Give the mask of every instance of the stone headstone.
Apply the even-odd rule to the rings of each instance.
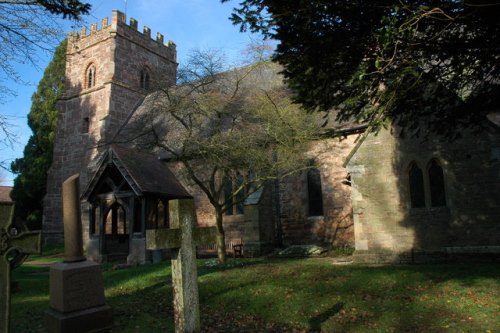
[[[36,253],[40,253],[41,246],[41,233],[37,231],[27,232],[19,231],[13,226],[14,204],[11,202],[0,202],[0,332],[8,333],[9,329],[11,280],[10,276],[14,261],[16,261],[15,255],[19,256]]]
[[[215,227],[202,228],[196,227],[196,216],[193,199],[181,199],[169,201],[169,212],[171,219],[170,223],[171,229],[161,229],[147,230],[146,235],[147,250],[171,249],[172,257],[172,276],[175,331],[177,333],[200,332],[199,298],[198,291],[196,257],[196,245],[206,245],[214,243],[217,232]]]
[[[82,261],[86,259],[83,253],[83,243],[81,218],[80,201],[79,176],[78,173],[68,178],[63,184],[63,214],[64,236],[64,262],[75,262]]]
[[[52,265],[50,269],[50,308],[45,315],[47,330],[52,333],[75,333],[96,331],[111,327],[113,323],[111,307],[105,304],[103,279],[100,265],[86,260],[83,254],[82,229],[81,222],[79,192],[79,175],[74,175],[66,180],[63,184],[63,212],[65,252],[64,262]]]

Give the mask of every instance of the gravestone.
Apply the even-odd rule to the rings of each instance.
[[[170,229],[161,229],[147,230],[146,235],[147,250],[171,249],[172,257],[172,278],[175,328],[176,333],[200,332],[199,298],[198,291],[196,257],[196,246],[203,245],[213,244],[218,230],[214,227],[208,227],[204,228],[196,227],[196,216],[193,199],[181,199],[169,201]]]
[[[40,253],[41,246],[41,233],[37,231],[26,232],[17,230],[13,225],[14,203],[10,202],[0,202],[0,332],[9,333],[10,303],[11,271],[18,257],[29,254]]]
[[[83,254],[83,246],[80,207],[79,175],[77,174],[68,178],[63,184],[63,212],[64,234],[64,262],[50,266],[50,309],[46,311],[45,317],[47,330],[52,333],[71,333],[95,331],[111,327],[113,323],[111,307],[105,304],[104,287],[101,269],[99,264],[87,260]]]

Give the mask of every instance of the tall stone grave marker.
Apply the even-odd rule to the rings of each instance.
[[[178,199],[169,202],[170,225],[171,229],[163,229],[147,230],[146,237],[147,248],[150,250],[167,249],[172,249],[172,278],[175,328],[176,333],[200,332],[199,298],[198,291],[196,257],[196,245],[214,244],[217,231],[215,227],[202,228],[196,227],[196,217],[193,199]]]
[[[65,255],[64,262],[52,265],[50,269],[50,308],[46,313],[46,323],[48,331],[52,333],[64,333],[69,332],[74,333],[95,331],[111,327],[113,323],[111,309],[105,302],[103,279],[99,264],[87,260],[83,254],[82,228],[80,210],[80,204],[79,175],[77,174],[68,178],[63,184],[63,194],[64,250]]]
[[[11,202],[0,202],[0,332],[9,333],[10,301],[10,292],[11,282],[10,275],[13,264],[8,258],[12,255],[22,256],[28,254],[40,253],[41,246],[41,233],[37,231],[25,232],[19,232],[12,224],[14,212],[14,204]]]

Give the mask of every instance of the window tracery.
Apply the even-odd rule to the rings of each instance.
[[[443,170],[437,159],[432,159],[428,164],[425,174],[415,161],[411,162],[408,169],[408,180],[411,208],[440,207],[446,206],[445,179]]]
[[[96,68],[95,64],[91,63],[87,68],[86,73],[86,83],[85,85],[87,89],[90,88],[94,87],[96,83]]]

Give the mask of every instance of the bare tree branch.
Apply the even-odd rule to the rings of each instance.
[[[280,67],[270,62],[260,62],[241,68],[220,73],[220,69],[225,68],[220,56],[211,52],[206,54],[196,51],[182,73],[193,80],[147,97],[143,105],[123,129],[121,140],[130,142],[139,147],[148,147],[168,153],[171,163],[181,163],[180,173],[189,184],[197,187],[204,193],[216,211],[216,224],[222,239],[224,234],[222,223],[222,215],[241,203],[252,193],[262,188],[266,182],[285,177],[309,167],[308,160],[302,153],[306,144],[318,137],[320,123],[318,113],[308,114],[290,100],[290,95],[278,73]],[[224,260],[221,256],[226,251],[220,250],[219,259]],[[233,185],[225,187],[226,181],[231,181]],[[225,246],[219,240],[217,246]]]

